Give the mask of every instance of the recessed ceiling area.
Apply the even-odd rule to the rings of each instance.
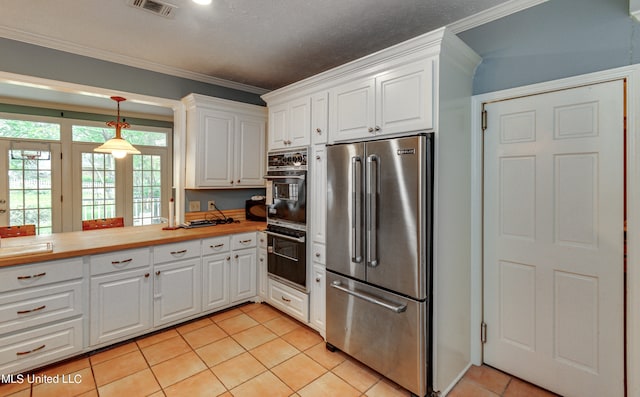
[[[190,0],[3,0],[0,15],[0,36],[104,60],[206,82],[231,82],[259,94],[282,87],[419,35],[498,6],[516,2],[534,3],[534,0],[306,0],[214,0],[208,5],[199,5]],[[162,16],[131,4],[139,1],[149,1],[172,6],[170,16]],[[0,81],[1,96],[6,97],[13,95],[27,97],[26,90],[8,88]],[[50,92],[51,101],[63,100]],[[90,99],[98,104],[100,99]]]

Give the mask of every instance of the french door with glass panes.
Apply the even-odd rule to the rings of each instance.
[[[16,225],[35,224],[37,234],[48,234],[61,231],[61,208],[62,196],[60,188],[61,184],[61,158],[60,144],[56,143],[31,142],[26,141],[0,140],[0,225]]]

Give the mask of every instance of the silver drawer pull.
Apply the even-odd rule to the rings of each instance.
[[[16,352],[16,355],[19,356],[30,354],[36,352],[45,348],[47,346],[44,344],[40,346],[29,351],[21,352]]]
[[[224,247],[224,245],[222,242],[221,244],[211,245],[210,244],[210,248],[215,249],[219,248]]]
[[[238,241],[242,244],[245,244],[253,242],[252,241],[252,239],[248,239],[246,240],[242,240]]]
[[[111,261],[112,265],[124,264],[129,263],[133,261],[133,258],[129,258],[121,261]]]
[[[179,255],[183,254],[187,252],[187,249],[185,249],[178,251],[174,251],[170,252],[170,254],[175,255]]]
[[[359,291],[349,289],[343,286],[340,281],[334,281],[331,285],[331,287],[339,290],[356,297],[364,300],[371,303],[381,306],[392,311],[396,313],[401,313],[407,310],[407,306],[402,304],[396,304],[387,301],[383,299],[367,293]]]
[[[46,272],[42,272],[44,273],[41,273],[29,276],[18,276],[17,279],[19,280],[23,280],[27,279],[36,278],[42,277],[46,275]]]
[[[281,299],[285,302],[290,303],[291,301],[291,299],[288,299],[283,296],[281,296]]]
[[[17,314],[25,314],[37,311],[42,310],[46,308],[46,305],[42,305],[42,306],[33,309],[27,310],[25,310],[17,311]]]

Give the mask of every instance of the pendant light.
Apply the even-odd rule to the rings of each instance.
[[[110,153],[116,158],[123,158],[128,154],[138,154],[142,153],[124,139],[121,136],[121,129],[130,127],[130,123],[122,122],[120,120],[120,102],[125,101],[125,98],[117,96],[112,96],[111,99],[117,102],[117,121],[110,121],[105,124],[110,127],[114,127],[116,134],[114,138],[110,139],[100,146],[94,149],[95,152]]]

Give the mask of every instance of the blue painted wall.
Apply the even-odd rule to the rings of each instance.
[[[459,34],[458,36],[479,54],[484,59],[475,72],[473,93],[479,94],[629,65],[640,63],[640,23],[630,17],[628,0],[550,0],[539,5]]]
[[[50,79],[153,96],[158,97],[178,100],[191,93],[195,93],[259,105],[265,105],[259,95],[224,87],[113,63],[7,39],[0,38],[0,70],[13,73]]]

